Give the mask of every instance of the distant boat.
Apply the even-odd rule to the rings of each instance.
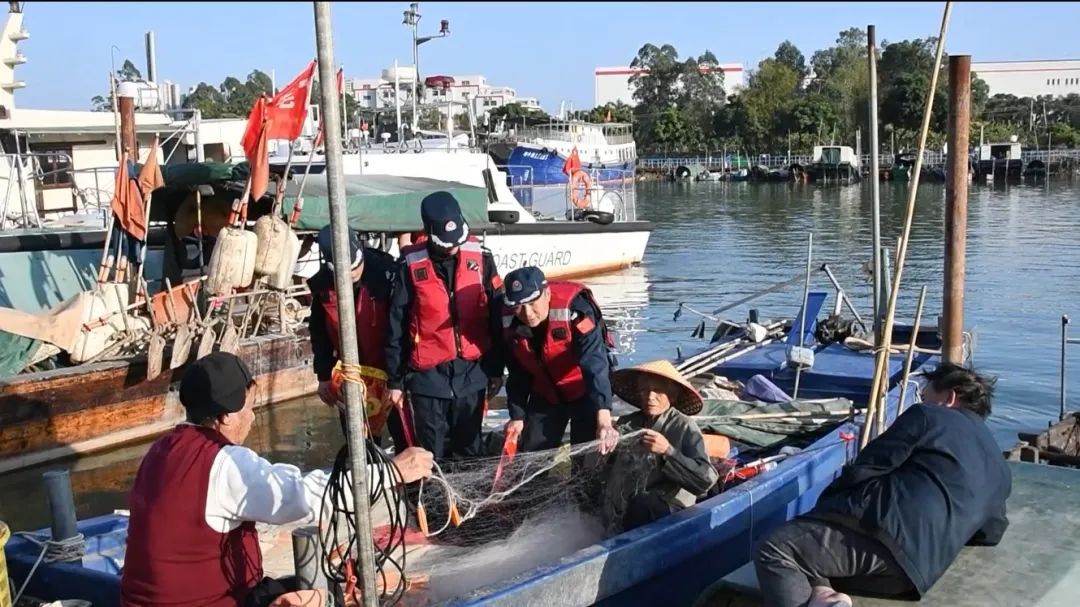
[[[514,183],[548,186],[567,185],[568,177],[563,171],[564,163],[576,147],[582,164],[581,169],[591,176],[593,183],[612,184],[634,181],[637,156],[631,125],[624,123],[588,123],[581,121],[554,121],[549,124],[526,128],[516,134],[517,142],[507,158],[506,169]]]

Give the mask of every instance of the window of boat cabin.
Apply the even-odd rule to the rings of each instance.
[[[31,150],[40,168],[41,178],[41,188],[46,189],[54,189],[72,187],[74,183],[73,173],[72,148],[70,144],[32,144]]]

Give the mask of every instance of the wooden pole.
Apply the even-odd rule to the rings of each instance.
[[[135,100],[134,96],[137,92],[137,84],[124,82],[117,87],[118,105],[120,120],[120,136],[122,149],[127,151],[133,162],[138,162],[138,152],[135,125]]]
[[[945,222],[944,278],[943,305],[943,361],[958,364],[963,363],[964,294],[965,278],[968,187],[968,158],[970,119],[970,79],[971,57],[967,55],[949,56],[949,90],[947,180]]]
[[[872,241],[873,251],[872,255],[873,273],[873,341],[876,345],[881,342],[882,286],[880,215],[880,196],[878,124],[878,96],[876,50],[876,27],[870,24],[867,29],[870,88],[869,110],[870,132],[870,165],[872,208]]]
[[[901,389],[900,396],[897,407],[897,414],[898,416],[903,412],[907,393],[911,369],[915,352],[919,349],[916,346],[919,334],[926,293],[926,286],[922,285],[920,291],[913,328],[913,332],[909,348],[906,355],[903,373],[901,383]],[[883,420],[883,416],[879,416],[879,419]],[[883,428],[879,428],[879,432],[883,431]]]
[[[335,89],[336,85],[330,1],[314,2],[315,27],[321,101],[321,117],[324,122],[325,156],[333,246],[334,266],[343,270],[334,273],[340,323],[341,360],[344,368],[354,368],[359,364],[354,296],[350,274],[345,269],[351,267],[348,239],[349,228],[345,197],[340,99]],[[365,607],[378,607],[379,597],[376,588],[376,567],[369,500],[363,395],[363,385],[347,380],[344,384],[351,474],[362,602]]]
[[[918,188],[934,101],[951,10],[952,2],[946,2],[937,43],[936,55],[924,111],[920,134],[918,151],[911,181],[903,229],[897,256],[897,262],[889,295],[889,301],[882,331],[882,343],[878,345],[876,356],[874,377],[869,395],[869,401],[860,439],[860,447],[864,447],[868,442],[872,431],[874,418],[883,407],[885,399],[879,396],[888,392],[888,380],[886,376],[889,368],[890,350],[895,314],[914,214]]]

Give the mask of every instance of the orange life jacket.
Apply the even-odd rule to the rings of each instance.
[[[484,283],[483,255],[480,241],[472,236],[458,249],[453,294],[449,293],[444,282],[437,274],[424,242],[404,247],[402,256],[407,262],[409,279],[414,287],[415,298],[409,319],[409,332],[412,342],[410,365],[415,370],[426,370],[459,357],[468,361],[476,361],[490,349],[489,304]]]

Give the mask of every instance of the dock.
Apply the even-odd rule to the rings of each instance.
[[[1075,549],[1080,545],[1080,470],[1028,463],[1009,461],[1012,474],[1012,491],[1007,503],[1007,514],[1010,524],[1001,543],[994,547],[966,547],[943,576],[917,604],[921,607],[1014,607],[1020,605],[1036,607],[1075,607],[1080,586],[1080,557]],[[694,607],[758,607],[762,606],[753,565],[749,564],[734,572],[708,589]],[[852,595],[856,607],[899,607],[916,604],[910,601],[860,597]]]

